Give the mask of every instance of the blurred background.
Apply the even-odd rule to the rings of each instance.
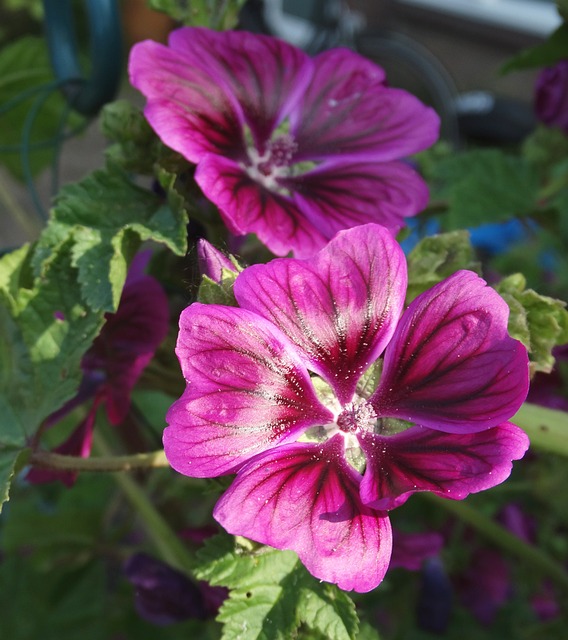
[[[444,103],[437,104],[431,86],[421,87],[424,73],[401,59],[398,47],[416,48],[417,56],[426,55],[441,75],[442,90],[458,95],[483,91],[499,98],[502,112],[493,123],[498,135],[514,119],[525,133],[531,125],[532,101],[535,71],[523,71],[504,75],[499,71],[506,60],[521,50],[545,39],[561,22],[552,0],[350,0],[347,8],[335,0],[251,0],[243,10],[242,28],[271,32],[313,52],[360,34],[357,46],[361,52],[371,54],[386,68],[390,84],[409,89],[440,110],[445,109]],[[42,137],[41,130],[49,109],[38,109],[27,131],[17,132],[11,116],[10,76],[5,73],[0,88],[0,249],[5,250],[35,238],[53,195],[61,185],[76,181],[103,164],[105,141],[99,130],[95,113],[74,126],[78,135],[52,136],[55,150],[49,159],[23,172],[15,167],[21,160],[21,146]],[[148,8],[145,0],[122,0],[118,5],[123,36],[122,58],[113,63],[124,68],[128,50],[134,42],[148,38],[164,40],[175,24],[163,14]],[[43,3],[39,0],[4,0],[0,6],[0,49],[24,36],[43,36],[45,29]],[[82,2],[77,2],[79,50],[88,49],[89,26]],[[123,72],[117,95],[141,104],[140,98],[129,88]],[[487,98],[474,93],[460,107],[479,109]],[[445,134],[453,143],[458,136],[449,123]],[[34,108],[32,99],[18,108]],[[389,50],[394,35],[396,51]],[[33,69],[29,68],[29,82],[33,82]]]

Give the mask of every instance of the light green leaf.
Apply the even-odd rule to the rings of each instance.
[[[440,161],[432,170],[432,184],[433,198],[447,201],[448,211],[439,219],[446,229],[459,229],[502,221],[530,214],[536,206],[539,195],[539,181],[533,167],[525,158],[508,155],[496,149],[483,149],[456,154]]]
[[[18,450],[25,447],[28,438],[34,434],[42,421],[74,395],[81,377],[80,360],[102,327],[103,313],[94,313],[81,304],[79,286],[76,277],[76,270],[71,267],[68,254],[64,251],[53,257],[41,278],[33,280],[29,266],[29,246],[0,259],[0,332],[3,338],[0,344],[0,445],[4,450],[4,479],[11,474],[8,468]],[[0,492],[5,495],[6,485],[0,485]]]
[[[9,499],[9,492],[12,480],[20,464],[19,460],[20,456],[26,458],[27,451],[17,447],[5,447],[0,444],[0,512],[3,504]]]
[[[501,281],[495,288],[508,304],[510,309],[509,326],[509,331],[512,336],[522,342],[527,348],[529,352],[532,372],[541,371],[549,373],[552,369],[555,361],[551,351],[555,346],[568,342],[568,315],[565,302],[541,295],[531,289],[526,289],[526,282],[523,274],[515,274]]]
[[[568,457],[568,413],[562,411],[528,403],[524,403],[516,414],[511,418],[511,422],[522,428],[528,434],[532,447],[540,451],[551,453]]]
[[[241,545],[228,535],[221,535],[209,540],[199,556],[196,574],[198,578],[231,589],[230,596],[221,607],[218,620],[224,623],[222,640],[289,640],[302,625],[330,640],[352,640],[357,637],[358,621],[354,605],[349,596],[331,584],[319,582],[309,574],[292,551],[280,551],[245,541]]]
[[[418,295],[459,270],[468,269],[480,274],[480,265],[475,259],[474,251],[467,231],[455,231],[447,233],[426,237],[418,243],[408,256],[408,285],[406,302],[409,303]]]
[[[187,218],[184,211],[179,209],[174,210],[162,202],[158,196],[133,184],[117,167],[110,167],[105,170],[96,171],[79,183],[70,185],[62,189],[55,203],[49,225],[40,238],[33,262],[36,275],[40,275],[62,243],[72,238],[72,265],[78,268],[78,279],[81,286],[81,296],[93,310],[115,311],[118,305],[129,262],[142,241],[151,240],[164,244],[178,255],[184,255],[186,248],[186,230]]]

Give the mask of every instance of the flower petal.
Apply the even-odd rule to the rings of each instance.
[[[401,311],[406,288],[406,262],[402,250],[386,229],[378,225],[364,225],[340,232],[324,249],[311,260],[286,259],[273,261],[265,265],[253,265],[241,273],[235,283],[234,293],[240,305],[261,315],[276,324],[298,347],[312,370],[322,376],[333,388],[342,403],[350,401],[361,374],[380,354],[392,335]]]
[[[312,80],[291,120],[294,135],[306,159],[318,160],[340,155],[345,159],[365,161],[388,161],[400,158],[426,148],[437,140],[439,131],[439,118],[435,112],[406,91],[385,87],[383,70],[359,54],[345,49],[333,49],[320,54],[314,59],[315,71]]]
[[[343,438],[339,435],[322,445],[299,443],[278,447],[273,451],[260,455],[240,470],[235,480],[216,505],[213,515],[229,533],[244,536],[279,549],[290,549],[296,552],[310,573],[319,579],[335,583],[342,589],[366,592],[377,586],[383,578],[389,563],[392,543],[390,523],[384,515],[373,511],[362,505],[358,493],[359,475],[343,460]]]
[[[525,347],[507,334],[508,307],[504,300],[480,278],[472,272],[460,271],[415,299],[404,314],[386,351],[381,382],[371,401],[378,415],[398,418],[451,433],[467,433],[495,426],[514,415],[526,397],[529,379],[528,357]]]
[[[245,143],[242,134],[242,117],[234,96],[228,95],[215,73],[216,64],[208,69],[182,53],[151,40],[135,44],[131,51],[129,63],[130,82],[148,99],[143,113],[154,130],[166,145],[178,152],[191,162],[198,162],[205,153],[211,152],[234,155],[238,153],[244,154]]]
[[[102,385],[108,418],[112,425],[118,425],[124,420],[129,410],[132,389],[167,333],[169,324],[169,306],[165,292],[157,280],[141,273],[136,258],[127,278],[116,313],[107,315],[105,325],[91,347],[82,359],[82,368],[86,375],[104,372],[105,377]]]
[[[210,154],[201,161],[196,171],[195,178],[207,198],[219,207],[223,220],[231,232],[238,235],[251,232],[256,233],[261,241],[276,255],[285,255],[291,250],[300,250],[310,256],[326,243],[326,238],[302,215],[297,206],[290,197],[272,192],[252,180],[238,164],[228,159]]]
[[[243,124],[247,124],[259,145],[265,141],[310,81],[314,66],[306,54],[291,45],[271,37],[239,31],[218,32],[206,29],[185,27],[170,33],[169,47],[148,41],[135,45],[130,56],[129,68],[131,83],[145,95],[148,101],[145,114],[152,126],[165,143],[193,162],[198,162],[205,152],[213,152],[231,157],[244,153]]]
[[[101,398],[95,398],[86,416],[65,441],[55,448],[53,452],[63,455],[84,458],[90,457],[93,439],[93,434],[97,413],[98,406],[101,402]],[[62,482],[66,487],[71,488],[74,484],[80,472],[69,470],[44,468],[35,466],[30,469],[26,476],[26,480],[32,484],[42,484],[58,480]]]
[[[280,443],[294,438],[306,427],[330,422],[333,416],[316,398],[308,373],[295,353],[294,347],[278,329],[256,314],[237,308],[194,303],[182,313],[176,352],[189,385],[181,398],[172,405],[166,417],[169,426],[164,433],[164,447],[169,461],[176,470],[193,477],[211,477],[232,472],[255,455]]]
[[[193,65],[213,75],[212,81],[220,84],[228,94],[235,97],[247,123],[258,142],[264,142],[302,94],[312,79],[313,62],[305,52],[282,40],[261,34],[230,30],[220,32],[203,28],[187,28],[172,31],[169,40],[170,47],[185,57],[187,65]]]
[[[362,502],[376,509],[392,509],[404,503],[412,493],[419,491],[430,491],[444,497],[458,500],[501,483],[510,475],[513,460],[520,459],[528,449],[529,439],[523,431],[511,423],[506,423],[478,433],[462,434],[448,434],[422,427],[413,427],[393,436],[382,436],[375,434],[367,434],[360,437],[360,443],[367,457],[367,466],[361,485]]]
[[[398,232],[404,225],[404,218],[415,215],[426,207],[429,195],[427,186],[419,175],[409,166],[402,162],[379,163],[375,162],[364,163],[342,162],[338,160],[332,163],[325,163],[308,173],[285,181],[286,186],[294,193],[294,199],[301,211],[316,229],[328,239],[333,237],[338,231],[358,225],[374,222],[384,226],[394,233]],[[296,257],[303,257],[296,251]]]

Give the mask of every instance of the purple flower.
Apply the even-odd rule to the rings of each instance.
[[[439,120],[434,111],[403,90],[386,87],[384,70],[348,49],[329,50],[312,59],[292,45],[270,37],[243,32],[215,32],[199,28],[183,28],[171,33],[168,47],[148,40],[133,47],[129,64],[131,83],[147,97],[146,117],[163,142],[197,165],[195,177],[206,197],[218,206],[228,230],[237,235],[253,232],[278,256],[293,251],[298,258],[315,254],[339,230],[370,222],[378,222],[395,232],[402,228],[404,217],[413,216],[426,206],[428,195],[424,182],[401,158],[430,146],[438,137]]]
[[[422,567],[425,561],[438,556],[443,546],[444,540],[441,534],[434,532],[407,533],[393,528],[393,540],[392,553],[390,563],[390,568],[403,568],[409,571],[419,571]]]
[[[77,395],[47,419],[47,426],[52,426],[77,407],[91,399],[92,404],[86,417],[65,441],[54,450],[58,453],[86,457],[90,454],[97,410],[100,404],[105,406],[109,422],[114,426],[123,422],[129,410],[132,389],[167,333],[169,322],[169,311],[167,297],[158,281],[143,273],[150,256],[147,251],[138,255],[131,264],[116,314],[107,314],[105,325],[91,347],[84,355],[81,363],[83,378]],[[49,482],[58,479],[70,487],[75,481],[77,472],[32,468],[26,479],[33,483]]]
[[[542,122],[551,127],[556,127],[561,129],[564,133],[568,135],[568,59],[559,61],[556,65],[543,69],[537,79],[535,90],[535,109],[536,115]]]
[[[460,271],[418,297],[403,313],[407,276],[404,254],[387,229],[372,223],[341,232],[311,260],[279,259],[246,268],[236,279],[234,293],[241,308],[194,304],[181,313],[177,352],[188,388],[169,410],[164,438],[166,455],[175,470],[193,477],[211,477],[237,472],[235,480],[215,506],[214,517],[226,530],[278,548],[295,550],[311,574],[348,590],[367,591],[378,585],[387,570],[391,553],[391,529],[386,511],[402,504],[413,492],[428,490],[454,500],[493,486],[508,478],[513,460],[522,457],[529,444],[525,433],[507,421],[522,404],[528,389],[528,360],[525,348],[507,334],[508,307],[504,301],[473,272]],[[382,364],[378,387],[372,380]]]
[[[156,625],[166,625],[190,619],[205,619],[216,614],[208,609],[201,588],[184,574],[174,569],[157,559],[144,553],[137,553],[129,558],[124,569],[126,577],[136,587],[135,598],[135,606],[140,617]]]

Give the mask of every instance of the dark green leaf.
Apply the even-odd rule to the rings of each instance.
[[[537,203],[539,195],[539,182],[533,167],[525,158],[508,155],[496,149],[487,149],[466,152],[443,159],[433,168],[432,180],[433,197],[447,201],[448,211],[440,220],[446,229],[450,230],[476,226],[487,223],[492,223],[528,215],[532,212]]]
[[[231,589],[230,595],[221,608],[218,620],[224,623],[223,640],[289,640],[302,626],[316,632],[329,640],[352,640],[357,637],[358,621],[353,602],[346,594],[331,584],[319,582],[309,575],[294,553],[290,551],[280,551],[243,540],[240,544],[226,534],[210,539],[200,553],[196,575],[200,579]]]
[[[59,90],[54,84],[54,78],[45,39],[27,36],[7,46],[0,51],[0,161],[16,178],[23,179],[24,175],[20,151],[25,141],[24,134],[28,134],[29,167],[32,175],[36,175],[53,161],[55,149],[62,134],[61,126],[66,107],[65,102]],[[77,127],[82,120],[74,114],[69,121],[70,127]],[[33,108],[38,108],[37,116],[33,118]]]
[[[562,59],[568,58],[568,24],[563,24],[549,36],[547,40],[529,49],[524,50],[507,62],[501,69],[501,74],[524,69],[550,66]]]

